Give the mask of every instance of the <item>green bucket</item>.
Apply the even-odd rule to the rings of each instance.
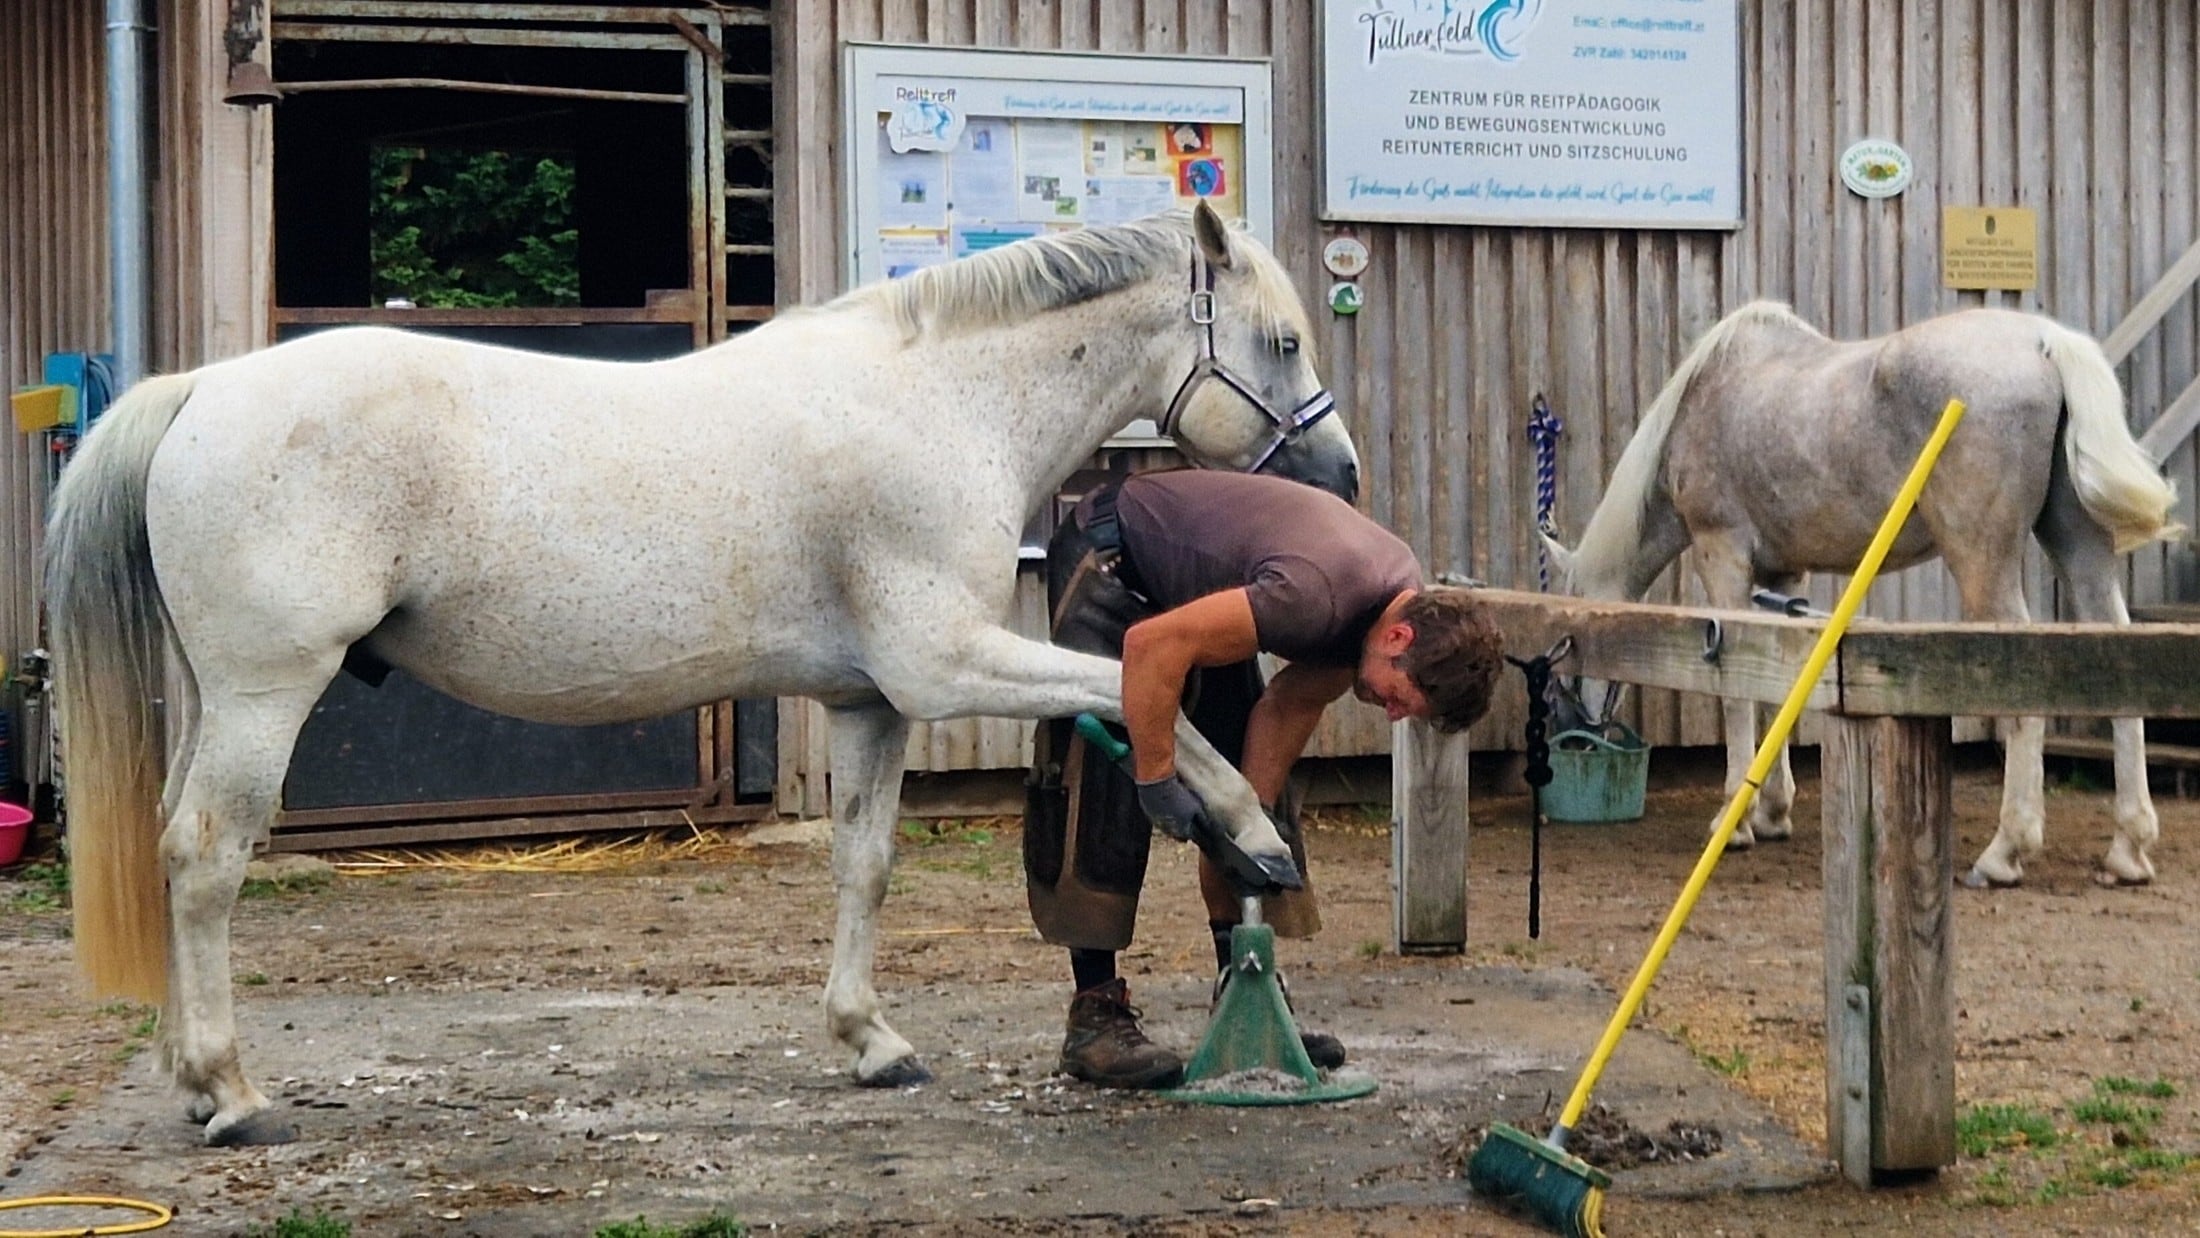
[[[1540,805],[1545,818],[1555,822],[1582,823],[1609,823],[1636,820],[1643,816],[1650,747],[1624,723],[1613,722],[1607,729],[1619,733],[1617,742],[1595,732],[1580,730],[1563,731],[1550,740],[1551,783],[1542,790]]]

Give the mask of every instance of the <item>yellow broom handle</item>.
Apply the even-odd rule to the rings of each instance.
[[[1831,657],[1915,503],[1942,450],[1966,410],[1962,401],[1951,399],[1947,405],[1809,655],[1803,669],[1757,749],[1743,786],[1731,797],[1722,818],[1586,1066],[1558,1121],[1559,1128],[1569,1130],[1579,1121],[1597,1079],[1636,1012],[1722,854],[1803,709],[1806,699]]]

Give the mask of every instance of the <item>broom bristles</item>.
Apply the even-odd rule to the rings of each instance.
[[[1612,1183],[1608,1175],[1588,1163],[1512,1127],[1496,1123],[1466,1166],[1470,1187],[1486,1197],[1516,1200],[1538,1221],[1568,1238],[1604,1238],[1600,1216],[1605,1190]]]

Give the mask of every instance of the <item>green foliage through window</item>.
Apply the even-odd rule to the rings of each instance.
[[[574,166],[570,158],[495,150],[385,146],[372,151],[370,225],[373,296],[377,302],[403,297],[424,308],[489,308],[576,305],[580,300]]]

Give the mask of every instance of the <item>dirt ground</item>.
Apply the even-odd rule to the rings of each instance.
[[[1778,1182],[1796,1189],[1632,1188],[1653,1178],[1621,1173],[1604,1214],[1612,1234],[2200,1234],[2200,1120],[2200,802],[2163,797],[2155,887],[2104,891],[2089,876],[2109,834],[2108,796],[2064,779],[2051,797],[2048,848],[2022,889],[1958,897],[1958,1098],[1976,1152],[1936,1178],[1864,1194],[1818,1171]],[[787,1019],[788,1060],[825,1040],[814,1005],[829,960],[830,888],[823,849],[789,843],[572,873],[346,867],[332,884],[247,898],[236,917],[240,1017],[281,1021],[313,998],[361,997],[360,1011],[564,994],[578,1008],[636,1002],[683,1010],[718,993],[766,994]],[[1653,790],[1647,819],[1623,826],[1558,826],[1547,834],[1542,938],[1525,937],[1527,835],[1520,798],[1479,797],[1471,856],[1470,949],[1466,959],[1401,958],[1391,951],[1390,847],[1384,813],[1325,809],[1309,832],[1328,925],[1319,937],[1278,948],[1309,1025],[1331,1023],[1377,1075],[1400,1069],[1406,1030],[1424,1051],[1476,1036],[1476,983],[1584,973],[1614,990],[1625,982],[1693,862],[1719,798],[1714,788]],[[1004,1124],[1083,1108],[1117,1131],[1179,1120],[1150,1101],[1109,1098],[1043,1076],[1069,988],[1063,956],[1031,938],[1023,909],[1016,821],[906,823],[877,968],[890,1012],[941,1075],[940,1094],[978,1105],[953,1072],[990,1069],[1020,1100]],[[1621,1057],[1658,1042],[1816,1150],[1822,1145],[1823,1066],[1817,797],[1807,778],[1794,841],[1731,857],[1720,869]],[[21,867],[0,875],[0,1199],[70,1178],[72,1151],[103,1138],[95,1116],[117,1090],[151,1089],[147,1011],[82,1002],[70,992],[65,912],[48,909]],[[1180,1207],[1026,1200],[1012,1217],[866,1220],[860,1199],[834,1223],[787,1224],[794,1231],[927,1233],[1428,1234],[1538,1232],[1456,1191],[1366,1192],[1366,1207],[1266,1201],[1224,1189]],[[1127,973],[1165,1039],[1188,1051],[1200,1025],[1211,959],[1184,849],[1162,845]],[[261,1222],[319,1201],[273,1188],[285,1151],[188,1152],[191,1171],[247,1192]],[[1419,1106],[1409,1151],[1443,1179],[1468,1129],[1495,1116],[1525,1122],[1533,1116]],[[734,1049],[718,1082],[742,1092],[788,1085],[861,1107],[831,1063],[770,1064],[747,1075]],[[1992,771],[1966,770],[1957,783],[1961,865],[1989,837],[1998,791]],[[946,992],[1028,994],[1011,1013],[934,1027],[901,1012]],[[1578,1063],[1614,996],[1594,991],[1550,1035],[1553,1058]],[[1389,985],[1433,995],[1435,1013],[1402,1030],[1352,996]],[[310,1141],[340,1146],[364,1114],[296,1099]],[[1319,1141],[1358,1138],[1337,1106],[1284,1127]],[[470,1231],[349,1211],[356,1234]],[[1135,1189],[1145,1151],[1127,1140],[1122,1163],[1083,1170]],[[345,1078],[363,1092],[402,1083],[387,1066]],[[1752,1141],[1732,1139],[1711,1161],[1747,1162]],[[187,1148],[192,1131],[171,1117],[159,1138]],[[1535,1087],[1564,1094],[1570,1069]]]

